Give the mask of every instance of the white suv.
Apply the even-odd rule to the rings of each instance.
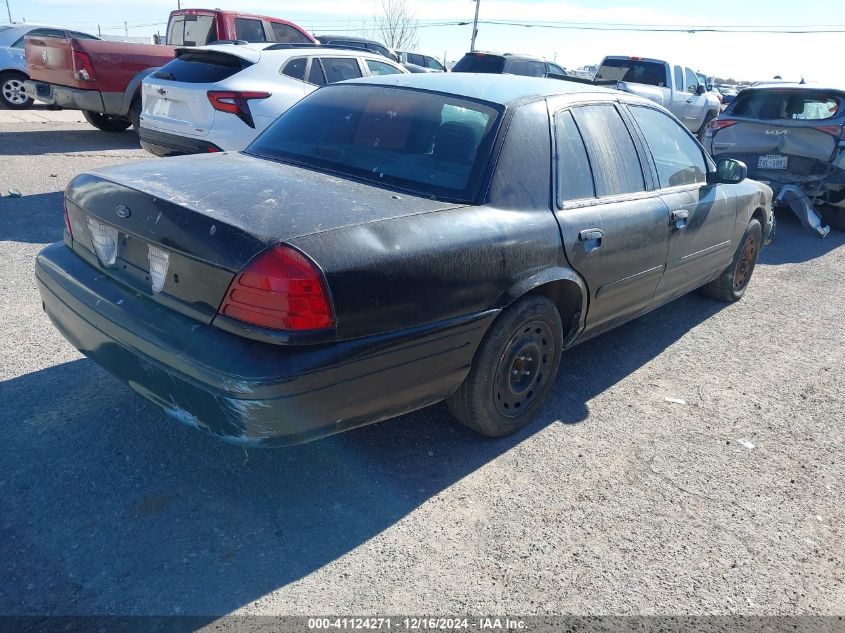
[[[363,76],[406,73],[404,68],[380,55],[356,49],[302,44],[255,44],[222,43],[205,46],[176,48],[176,58],[146,78],[142,86],[142,108],[139,133],[141,144],[146,150],[159,156],[183,154],[242,150],[265,128],[297,101],[322,85]]]

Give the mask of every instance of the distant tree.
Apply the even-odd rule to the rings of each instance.
[[[414,12],[408,8],[406,0],[382,0],[382,14],[374,16],[374,23],[373,36],[393,50],[415,50],[418,45],[418,21]]]

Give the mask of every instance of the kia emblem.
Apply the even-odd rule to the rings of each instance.
[[[123,205],[118,205],[115,209],[116,215],[121,218],[128,218],[131,214],[131,210],[127,207]]]

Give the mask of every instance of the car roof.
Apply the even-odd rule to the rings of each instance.
[[[526,60],[531,61],[546,62],[547,60],[539,57],[523,54],[503,53],[488,51],[482,51],[476,50],[465,53],[465,55],[498,57],[516,60]]]
[[[837,86],[807,83],[789,82],[774,81],[770,82],[759,82],[749,87],[743,89],[743,92],[754,92],[762,90],[772,91],[773,90],[787,89],[792,91],[799,90],[804,90],[812,92],[825,91],[832,91],[841,93],[845,93],[845,86]]]
[[[386,48],[389,48],[381,42],[367,38],[344,35],[323,34],[315,37],[322,42],[322,38],[339,41],[340,42],[344,41],[361,42],[373,44],[377,44]]]
[[[408,88],[447,93],[462,97],[504,105],[508,105],[531,98],[540,98],[561,95],[594,94],[617,98],[632,102],[653,103],[642,98],[590,84],[559,79],[551,79],[499,74],[471,73],[427,73],[423,74],[406,74],[386,75],[348,80],[342,83],[348,84],[353,83],[370,84]]]
[[[247,43],[239,44],[225,43],[200,46],[177,46],[177,51],[189,50],[194,51],[217,51],[233,55],[254,63],[258,62],[261,58],[271,55],[284,59],[292,57],[307,55],[358,57],[363,57],[374,60],[391,62],[393,61],[379,54],[362,49],[344,48],[335,48],[329,45],[304,45],[300,47],[295,45],[286,45],[282,48],[276,48],[276,43],[270,42],[263,42],[259,43]],[[394,61],[393,65],[399,66]]]

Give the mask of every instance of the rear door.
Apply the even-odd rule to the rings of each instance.
[[[648,106],[628,105],[628,109],[648,148],[657,178],[658,192],[667,209],[665,220],[670,232],[666,269],[655,294],[655,301],[663,301],[691,290],[706,282],[730,263],[734,249],[732,243],[736,219],[736,201],[727,186],[707,185],[708,166],[704,151],[687,130],[662,111]]]
[[[658,195],[653,192],[650,172],[643,168],[635,141],[614,104],[581,105],[560,111],[554,116],[557,163],[557,218],[560,226],[566,255],[571,265],[586,281],[590,295],[590,304],[586,322],[591,332],[603,331],[648,309],[665,266],[669,235],[666,208]]]
[[[823,179],[827,174],[831,161],[836,157],[845,122],[845,100],[839,92],[807,89],[771,88],[746,91],[732,103],[719,120],[719,127],[713,132],[712,149],[714,157],[738,159],[747,164],[750,177],[760,180],[779,182],[810,182]]]
[[[215,111],[208,99],[207,94],[219,82],[225,80],[251,65],[251,61],[235,55],[213,50],[188,50],[177,52],[179,56],[145,79],[142,85],[142,125],[147,128],[190,137],[202,137],[207,135],[215,117]]]

